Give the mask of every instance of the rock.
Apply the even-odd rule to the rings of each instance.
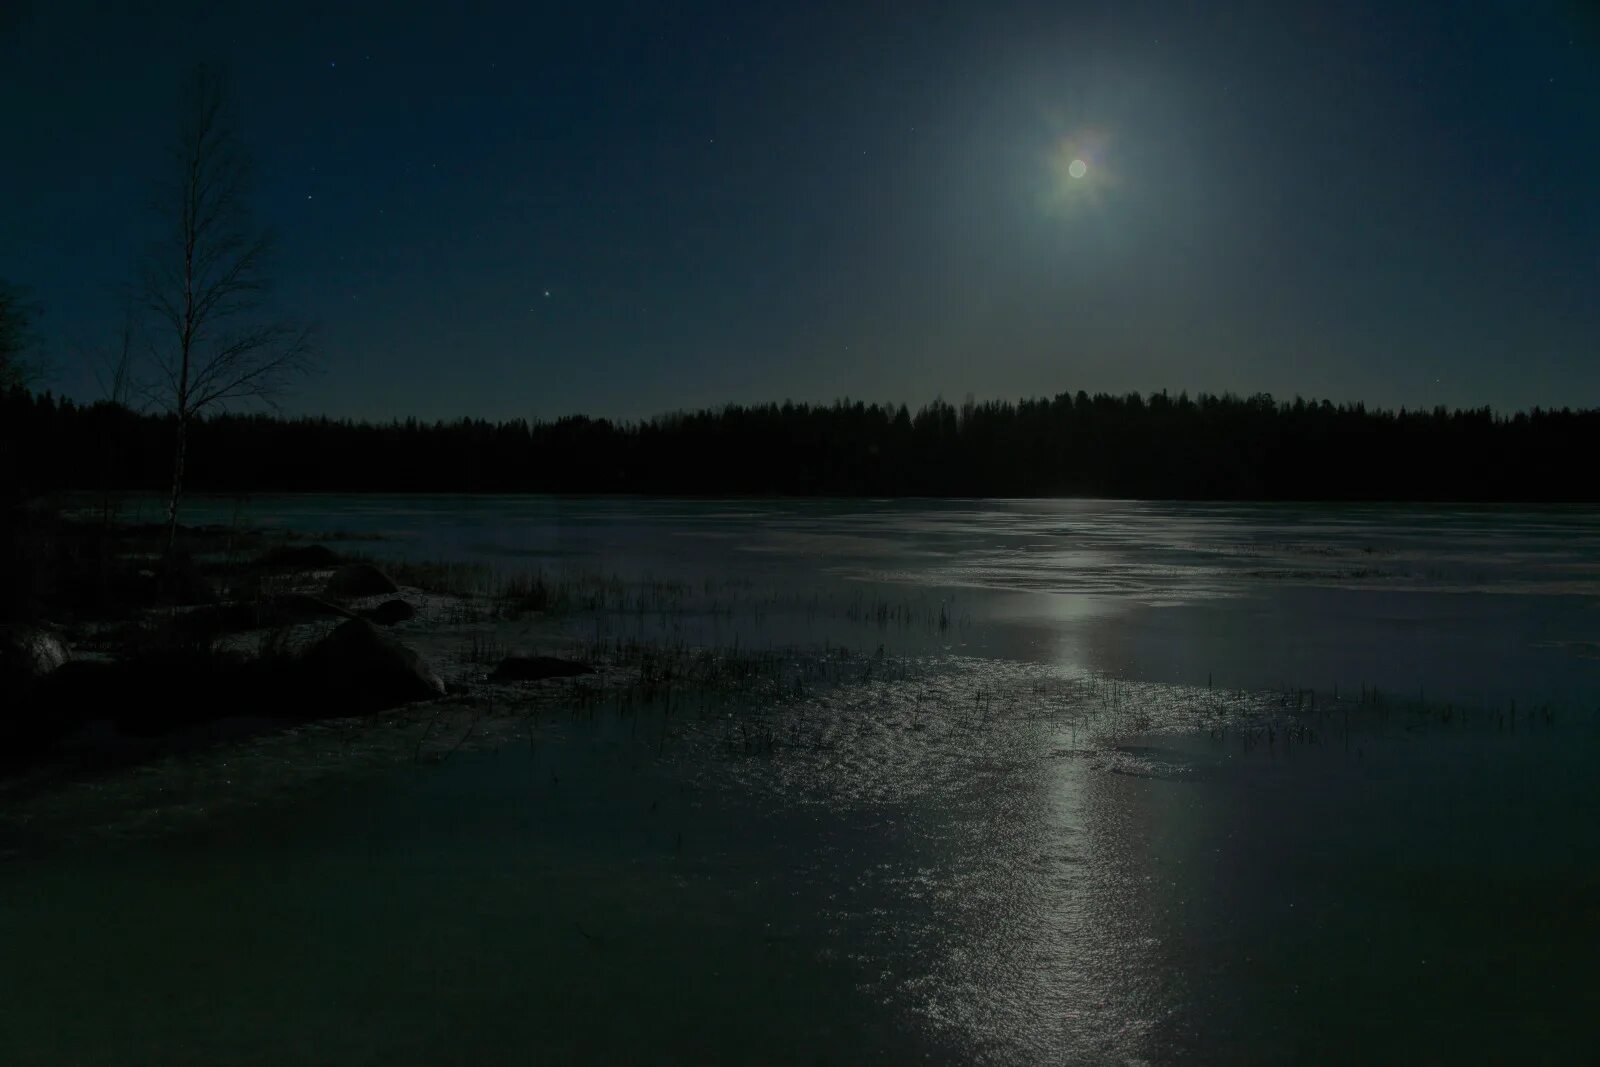
[[[415,608],[404,599],[392,599],[360,613],[362,617],[382,626],[391,626],[414,618],[417,613]]]
[[[340,567],[330,578],[325,588],[325,595],[344,597],[360,597],[392,594],[398,592],[398,588],[392,580],[376,567],[366,563],[351,563]]]
[[[594,673],[593,669],[587,665],[579,662],[546,656],[511,656],[502,660],[490,677],[492,681],[502,682],[538,680],[559,677],[569,677]]]
[[[305,687],[287,661],[277,655],[258,659],[228,651],[200,651],[169,646],[114,660],[73,660],[51,675],[39,689],[31,728],[36,737],[60,736],[98,719],[124,737],[146,739],[167,736],[209,724],[245,719],[288,720],[308,717]]]
[[[287,626],[329,618],[355,619],[361,617],[357,613],[312,595],[300,593],[289,593],[263,600],[243,600],[200,606],[174,614],[170,625],[172,632],[191,636],[216,638],[222,635],[271,627]]]
[[[360,617],[349,610],[312,595],[300,593],[289,593],[275,597],[269,602],[270,617],[276,621],[291,623],[311,621],[321,618],[338,617],[353,619]]]
[[[251,602],[241,601],[199,606],[171,616],[169,626],[171,632],[198,638],[204,637],[215,638],[223,634],[253,629],[264,624],[264,613],[259,605]]]
[[[270,550],[263,554],[258,561],[262,566],[307,569],[329,568],[338,565],[340,558],[335,552],[320,543],[302,546],[281,546]]]
[[[155,579],[157,596],[162,602],[177,606],[192,606],[216,603],[219,599],[215,589],[193,561],[185,558],[179,558],[164,562],[155,573]]]
[[[15,627],[0,630],[0,680],[0,684],[11,682],[27,684],[41,680],[65,664],[70,659],[65,645],[53,634],[46,630],[30,627]]]
[[[437,698],[445,693],[444,684],[415,650],[386,635],[364,620],[347,620],[307,651],[301,662],[314,699],[324,698],[352,711],[380,710],[406,703]]]

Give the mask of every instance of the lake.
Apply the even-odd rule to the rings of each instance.
[[[9,816],[47,845],[0,862],[0,1049],[6,1062],[1171,1062],[1583,1060],[1600,1044],[1600,989],[1591,968],[1600,933],[1600,509],[1181,504],[1095,501],[695,501],[616,498],[268,496],[193,501],[184,520],[374,538],[339,543],[383,559],[469,563],[488,575],[601,576],[626,593],[615,606],[493,625],[494,642],[541,652],[645,644],[673,650],[737,649],[778,662],[778,690],[708,701],[547,711],[431,763],[411,760],[412,733],[351,724],[317,733],[317,779],[292,739],[265,737],[161,762]],[[438,624],[411,639],[443,658],[475,624]],[[236,802],[244,779],[275,787]]]

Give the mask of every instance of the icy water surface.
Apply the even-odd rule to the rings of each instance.
[[[361,751],[363,770],[294,787],[309,762],[282,740],[193,756],[41,806],[62,840],[0,864],[0,1054],[4,1062],[782,1062],[1585,1062],[1600,1042],[1600,986],[1590,972],[1600,929],[1599,516],[1586,510],[1209,507],[1122,503],[753,503],[406,498],[252,500],[247,521],[387,535],[371,551],[559,572],[600,571],[693,588],[682,611],[636,611],[500,630],[498,639],[550,651],[587,638],[782,650],[777,694],[716,700],[552,702],[440,760],[410,760],[414,731],[328,733],[317,752]],[[183,794],[185,817],[123,818],[151,783]],[[282,769],[272,800],[228,807],[229,762],[253,781]]]
[[[1177,504],[1117,501],[715,501],[507,496],[294,496],[196,500],[187,520],[384,536],[356,547],[381,556],[478,561],[509,572],[595,572],[745,589],[749,602],[771,601],[756,632],[745,617],[677,622],[687,639],[715,643],[737,639],[774,645],[831,641],[871,647],[884,637],[870,625],[843,626],[852,603],[861,622],[883,603],[979,625],[952,627],[918,649],[958,651],[1140,679],[1233,687],[1360,688],[1487,703],[1594,697],[1600,662],[1600,509],[1590,507]],[[821,598],[833,611],[785,611],[805,598]],[[913,636],[903,628],[889,643],[911,648]]]

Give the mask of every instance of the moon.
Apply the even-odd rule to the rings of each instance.
[[[1104,202],[1117,184],[1117,177],[1106,150],[1108,135],[1094,129],[1087,129],[1055,138],[1041,161],[1045,165],[1038,177],[1041,206],[1047,214],[1068,216],[1083,212],[1097,212],[1105,206]]]

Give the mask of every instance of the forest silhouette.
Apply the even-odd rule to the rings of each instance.
[[[864,403],[735,405],[626,423],[574,415],[550,421],[357,421],[224,412],[194,422],[189,485],[202,492],[298,491],[629,493],[704,495],[973,496],[1078,496],[1180,499],[1495,501],[1590,501],[1599,498],[1594,462],[1600,447],[1600,410],[1539,410],[1502,416],[1488,409],[1409,411],[1256,396],[1078,393],[1021,402],[931,403],[921,409]],[[64,490],[158,491],[170,474],[174,421],[106,402],[87,405],[15,387],[0,396],[0,487],[12,498]]]

